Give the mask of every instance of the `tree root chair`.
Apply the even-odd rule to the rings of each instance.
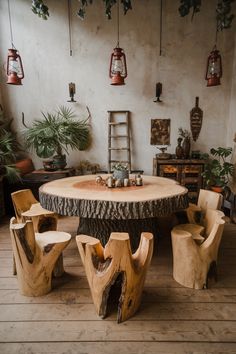
[[[51,230],[57,230],[57,224],[58,216],[53,212],[47,210],[43,208],[35,197],[30,189],[23,189],[25,190],[20,190],[12,193],[11,195],[14,209],[17,222],[19,223],[24,222],[27,220],[32,220],[35,233],[43,232]],[[54,272],[54,276],[58,276],[62,275],[64,271],[63,264],[63,260],[62,255],[58,261],[58,262]],[[13,273],[15,276],[16,272],[15,265],[13,263]]]
[[[51,285],[52,273],[56,263],[63,250],[68,244],[72,236],[68,233],[59,231],[47,231],[43,233],[35,233],[34,230],[32,221],[28,220],[23,223],[17,223],[15,218],[12,218],[10,222],[10,231],[14,257],[16,266],[18,283],[21,294],[27,296],[39,296],[47,294],[51,289]]]
[[[223,197],[220,193],[212,192],[214,191],[205,190],[201,189],[199,194],[198,201],[197,205],[190,203],[188,208],[186,209],[187,223],[183,224],[179,224],[175,226],[175,230],[180,229],[191,233],[195,241],[201,244],[205,239],[203,235],[205,227],[203,225],[205,214],[207,209],[218,210],[221,208],[223,201]]]
[[[16,218],[18,223],[23,222],[27,220],[32,220],[35,232],[42,232],[50,230],[57,230],[57,222],[58,216],[53,212],[47,210],[43,208],[35,197],[30,189],[23,189],[25,190],[20,190],[12,193],[11,195],[15,213]]]
[[[118,323],[125,321],[133,315],[139,307],[141,302],[141,297],[147,270],[151,260],[153,251],[153,235],[150,233],[142,233],[140,243],[136,252],[132,255],[129,236],[129,233],[123,233],[113,232],[111,235],[104,249],[99,240],[93,237],[85,235],[80,235],[76,236],[76,240],[80,255],[85,268],[86,275],[88,280],[94,304],[98,315],[104,318],[107,314],[107,304],[111,288],[117,279],[121,279],[121,291],[118,304],[118,310],[117,319]]]
[[[183,224],[188,223],[195,224],[199,224],[201,217],[202,213],[208,208],[216,210],[220,210],[223,203],[223,196],[219,193],[214,192],[209,190],[200,189],[197,204],[189,203],[189,207],[183,211],[177,212],[175,213],[176,217],[175,223],[178,224]]]
[[[199,223],[199,220],[201,216],[201,212],[203,212],[207,210],[207,209],[220,210],[222,206],[223,202],[223,195],[219,193],[217,193],[213,191],[208,190],[200,189],[197,205],[190,203],[189,208],[186,209],[187,216],[189,224],[190,223]]]
[[[186,287],[197,289],[208,288],[208,278],[213,277],[217,280],[217,274],[216,270],[218,251],[224,227],[225,221],[223,220],[224,216],[223,212],[217,210],[207,209],[205,215],[203,226],[205,229],[203,242],[199,245],[194,239],[193,234],[185,229],[181,229],[179,225],[172,230],[171,235],[172,239],[173,261],[173,277],[177,282]]]

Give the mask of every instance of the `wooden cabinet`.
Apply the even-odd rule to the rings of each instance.
[[[170,159],[166,160],[155,158],[153,160],[153,176],[159,176],[173,179],[177,181],[182,185],[186,187],[189,191],[188,196],[190,201],[196,202],[200,188],[203,188],[203,179],[201,175],[204,169],[205,160],[189,159]]]

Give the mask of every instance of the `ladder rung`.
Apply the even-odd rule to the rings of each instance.
[[[131,149],[127,147],[125,148],[109,148],[109,150],[129,150]]]
[[[127,125],[127,122],[109,122],[109,125]]]
[[[119,110],[117,111],[111,111],[109,110],[106,112],[111,113],[115,113],[113,114],[118,113],[129,113],[130,111]]]
[[[110,135],[110,138],[127,138],[130,136],[126,135]]]
[[[116,160],[110,160],[110,163],[117,163],[118,162],[125,163],[129,164],[129,161],[126,161],[122,160],[124,161]]]

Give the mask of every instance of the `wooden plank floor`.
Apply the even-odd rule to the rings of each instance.
[[[170,238],[164,237],[159,240],[146,281],[141,308],[133,318],[121,324],[117,324],[115,312],[110,314],[104,321],[96,315],[79,255],[74,239],[64,253],[64,261],[66,272],[64,277],[53,281],[54,290],[44,297],[31,298],[20,295],[17,286],[17,279],[12,274],[12,255],[7,218],[0,226],[0,354],[44,354],[87,354],[114,354],[122,352],[122,354],[205,353],[236,353],[236,225],[230,224],[226,225],[220,249],[218,270],[219,278],[217,283],[210,283],[209,290],[193,290],[182,287],[172,279],[172,259]],[[59,229],[70,232],[75,236],[78,223],[78,218],[62,218],[59,222]]]

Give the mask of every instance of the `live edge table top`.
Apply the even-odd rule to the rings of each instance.
[[[103,185],[97,184],[95,180],[96,175],[87,175],[85,176],[78,176],[65,178],[47,183],[40,187],[39,194],[41,203],[44,208],[58,213],[62,215],[73,215],[88,218],[121,219],[129,218],[132,219],[138,219],[169,215],[174,212],[188,207],[187,194],[187,189],[176,182],[166,178],[150,176],[142,176],[143,180],[143,186],[135,186],[116,188],[109,188]],[[109,175],[101,175],[105,179]],[[131,175],[130,178],[135,177]]]

